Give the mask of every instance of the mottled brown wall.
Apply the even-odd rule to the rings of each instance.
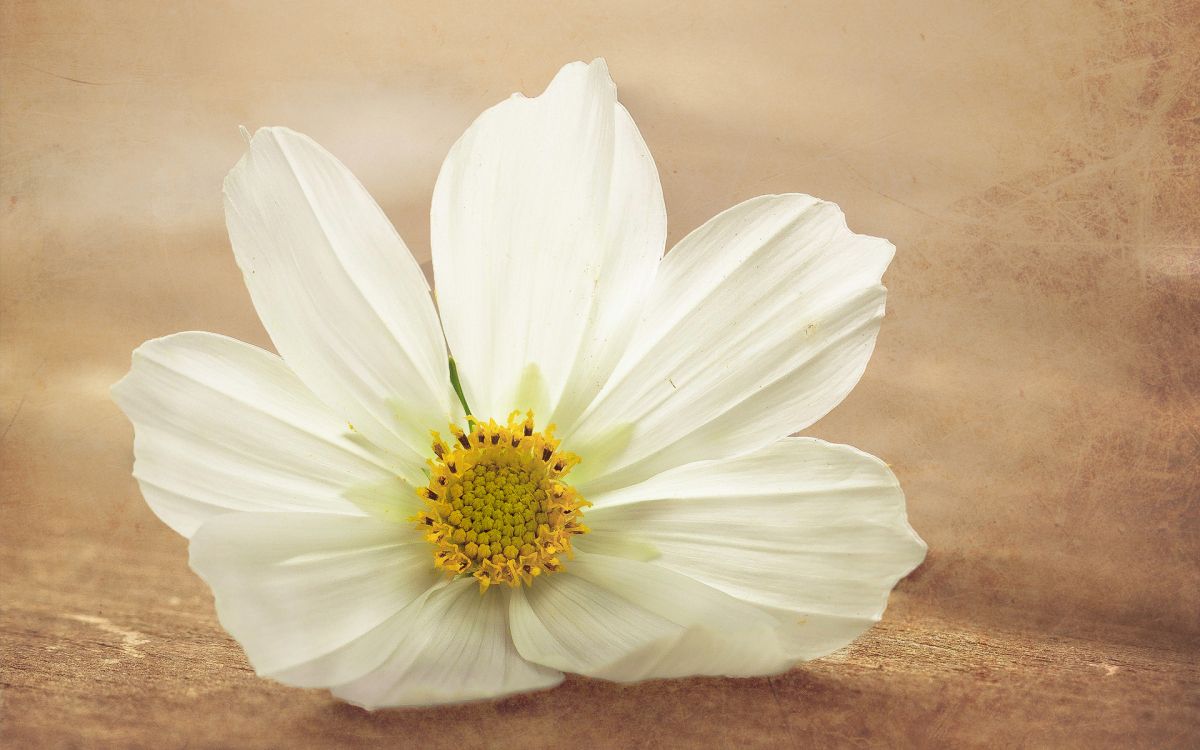
[[[0,224],[4,545],[55,547],[66,566],[87,568],[83,555],[111,546],[179,549],[183,545],[146,510],[129,475],[131,429],[106,396],[141,340],[183,329],[211,329],[267,346],[227,246],[219,194],[221,178],[243,149],[236,125],[284,124],[309,133],[345,160],[371,189],[417,254],[428,259],[427,207],[439,163],[452,142],[479,111],[517,89],[536,94],[564,61],[604,55],[662,171],[673,240],[733,202],[766,192],[801,191],[838,201],[856,230],[890,237],[900,249],[888,277],[890,314],[860,389],[811,433],[862,447],[892,462],[909,495],[911,521],[931,545],[927,563],[897,594],[898,607],[982,623],[1012,623],[1070,633],[1119,624],[1141,640],[1195,639],[1200,608],[1200,216],[1198,12],[1191,3],[625,3],[596,10],[572,4],[238,3],[9,2],[0,11]]]

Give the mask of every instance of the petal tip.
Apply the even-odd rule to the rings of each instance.
[[[589,64],[578,60],[563,65],[545,90],[549,92],[560,87],[576,86],[587,87],[591,86],[606,87],[612,94],[615,100],[616,86],[611,77],[606,60],[602,57],[596,57]]]
[[[110,385],[108,391],[110,399],[120,408],[124,411],[123,402],[126,397],[129,390],[132,386],[131,381],[133,375],[132,369],[118,380]]]

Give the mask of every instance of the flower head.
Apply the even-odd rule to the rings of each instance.
[[[182,333],[145,343],[113,395],[135,426],[135,475],[153,512],[190,541],[191,566],[214,590],[218,615],[260,674],[296,686],[327,687],[344,699],[368,707],[456,702],[554,686],[566,671],[621,681],[671,676],[771,674],[842,647],[881,617],[891,587],[922,560],[925,546],[907,524],[903,494],[886,464],[852,448],[789,435],[820,419],[850,391],[866,367],[882,317],[886,292],[879,282],[894,252],[888,241],[850,233],[837,206],[801,194],[764,196],[736,205],[692,232],[664,257],[666,211],[654,162],[600,60],[566,65],[539,98],[512,97],[480,115],[448,154],[434,191],[431,222],[437,309],[420,269],[380,209],[343,165],[307,137],[279,127],[259,130],[225,183],[226,216],[233,249],[258,313],[280,355],[211,333]]]

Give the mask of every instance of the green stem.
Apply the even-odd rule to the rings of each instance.
[[[471,411],[468,405],[463,392],[457,368],[456,363],[453,357],[449,357],[448,360],[450,380],[456,394],[459,400],[462,405],[466,415],[471,416]]]

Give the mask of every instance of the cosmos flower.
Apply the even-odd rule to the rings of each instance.
[[[789,435],[812,424],[841,401],[861,377],[874,346],[886,298],[880,280],[895,250],[886,240],[851,233],[836,205],[799,194],[762,196],[734,206],[692,232],[664,257],[665,207],[655,164],[601,61],[567,64],[537,99],[516,95],[481,114],[448,153],[433,193],[431,235],[437,307],[419,266],[374,200],[343,165],[309,138],[282,128],[260,129],[224,184],[231,243],[254,304],[279,355],[216,334],[189,332],[149,341],[135,351],[131,373],[114,387],[114,398],[135,425],[135,475],[151,509],[190,542],[190,566],[213,588],[218,616],[259,674],[293,686],[329,688],[342,699],[370,708],[466,701],[555,686],[567,672],[620,681],[699,675],[765,676],[843,647],[881,617],[891,587],[923,560],[925,545],[907,524],[902,489],[885,463],[853,448]]]

